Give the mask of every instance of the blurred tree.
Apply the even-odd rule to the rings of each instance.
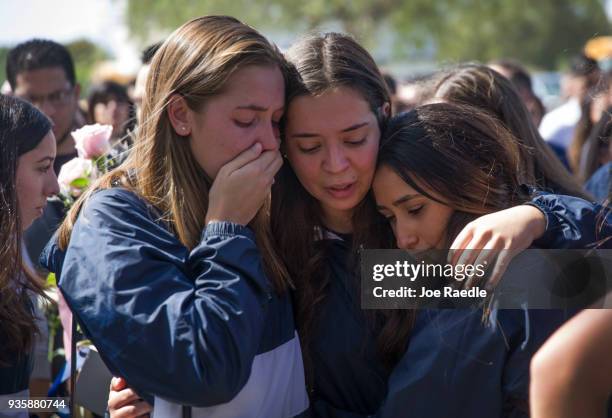
[[[611,33],[612,25],[604,13],[604,0],[539,0],[535,2],[528,0],[447,0],[447,6],[444,14],[438,15],[437,32],[432,32],[438,47],[438,53],[441,58],[455,60],[475,59],[484,61],[501,57],[514,57],[526,63],[543,68],[553,69],[563,65],[572,55],[580,51],[588,39],[594,36]]]
[[[223,0],[158,0],[151,2],[128,0],[128,24],[133,33],[145,39],[156,31],[169,31],[191,18],[206,14],[229,14],[263,29],[287,30],[292,33],[317,28],[326,23],[340,23],[345,30],[353,34],[371,48],[378,48],[380,28],[386,27],[396,33],[397,52],[401,55],[427,44],[433,44],[438,60],[486,60],[502,57],[512,57],[541,68],[553,69],[563,65],[574,54],[580,51],[586,41],[593,36],[612,34],[612,26],[604,11],[605,0],[409,0],[354,0],[350,2],[343,0],[237,0],[230,2]]]
[[[0,47],[0,74],[2,75],[0,78],[0,86],[6,79],[6,59],[8,54],[9,48],[4,47]]]
[[[88,91],[92,74],[96,66],[103,61],[109,59],[110,56],[104,49],[88,40],[82,39],[65,44],[70,52],[75,63],[77,79],[81,85],[81,96],[85,97]]]

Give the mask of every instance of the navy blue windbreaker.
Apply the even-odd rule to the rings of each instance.
[[[589,179],[585,184],[585,189],[598,199],[598,201],[603,202],[612,198],[612,162],[608,162],[608,163],[600,167]]]
[[[97,192],[84,206],[74,227],[66,253],[59,250],[56,243],[50,243],[43,256],[43,264],[58,275],[59,286],[70,308],[114,375],[124,377],[137,392],[155,396],[155,410],[163,406],[169,415],[174,405],[185,404],[204,408],[208,416],[216,416],[211,409],[215,405],[230,402],[229,411],[244,411],[251,399],[261,399],[257,406],[262,416],[294,416],[307,406],[301,354],[293,320],[289,294],[276,295],[264,274],[261,258],[251,229],[227,222],[209,224],[203,231],[200,243],[191,251],[184,247],[157,216],[157,211],[126,189],[116,188]],[[274,399],[264,396],[272,384],[280,384]]]
[[[389,371],[383,364],[378,355],[376,340],[378,330],[368,325],[365,311],[361,309],[359,282],[350,268],[351,245],[351,235],[326,233],[318,245],[325,245],[325,261],[330,277],[324,300],[319,307],[310,344],[308,348],[313,365],[313,376],[311,402],[311,415],[318,418],[337,417],[348,418],[352,416],[349,412],[361,417],[375,413],[385,397]]]
[[[612,248],[612,240],[608,238],[612,237],[612,208],[595,203],[591,203],[579,198],[565,195],[541,194],[527,203],[539,208],[545,215],[547,222],[546,230],[543,236],[534,241],[534,246],[542,248],[561,249],[603,248],[607,249]]]
[[[376,330],[371,330],[359,305],[360,296],[358,282],[346,263],[351,247],[348,236],[328,234],[330,285],[318,316],[310,349],[315,368],[314,397],[310,412],[315,418],[353,418],[371,416],[386,418],[403,417],[458,417],[457,411],[470,411],[465,417],[520,417],[526,407],[529,359],[550,333],[572,314],[567,312],[526,311],[495,311],[493,317],[500,322],[495,326],[485,327],[481,321],[482,311],[420,311],[410,338],[409,348],[391,375],[383,366],[376,352]],[[612,215],[603,207],[569,196],[542,194],[529,202],[543,211],[547,220],[546,232],[533,245],[544,248],[585,248],[612,234]],[[484,383],[488,387],[475,387],[474,382]],[[507,334],[507,344],[501,338],[502,332]],[[385,407],[377,412],[384,400]],[[479,414],[476,405],[482,406]],[[447,392],[437,392],[440,387]]]
[[[376,418],[392,418],[400,416],[415,418],[465,418],[482,417],[527,418],[529,414],[528,397],[530,360],[537,350],[554,331],[573,315],[576,311],[525,309],[493,310],[486,327],[482,320],[482,310],[424,310],[419,312],[408,349],[389,378],[387,397]],[[533,243],[540,248],[610,248],[612,231],[612,216],[610,209],[570,196],[543,194],[533,199],[530,203],[543,211],[547,220],[546,233]]]
[[[528,397],[530,360],[537,350],[552,333],[575,312],[517,309],[513,310],[493,310],[488,320],[483,323],[483,310],[423,310],[418,313],[408,349],[392,373],[388,385],[388,393],[382,408],[377,414],[377,418],[389,418],[403,416],[414,418],[493,418],[497,417],[514,418],[527,418],[529,414]]]

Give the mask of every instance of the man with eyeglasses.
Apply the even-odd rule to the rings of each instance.
[[[9,51],[6,66],[6,74],[13,94],[33,104],[52,120],[54,134],[57,140],[57,157],[54,164],[54,169],[57,175],[62,165],[76,156],[74,142],[70,133],[84,124],[84,119],[78,110],[78,101],[81,87],[76,82],[74,64],[70,53],[64,46],[49,40],[33,39],[20,44]]]

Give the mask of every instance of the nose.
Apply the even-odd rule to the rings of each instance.
[[[106,103],[107,111],[108,109],[109,113],[114,114],[115,112],[118,108],[118,103],[114,100],[110,100],[110,101]]]
[[[340,173],[347,169],[349,165],[349,163],[343,150],[336,146],[332,145],[326,149],[325,158],[323,165],[323,168],[330,173]]]
[[[44,193],[47,197],[50,197],[59,193],[61,191],[60,190],[58,182],[57,177],[52,167],[49,171],[49,174],[47,180],[46,178]]]
[[[46,115],[47,117],[52,118],[55,114],[55,107],[47,100],[43,100],[38,106],[38,107],[42,113]]]
[[[264,151],[279,150],[280,140],[278,131],[278,127],[272,122],[268,124],[263,124],[262,130],[259,141],[262,145]]]
[[[396,243],[399,248],[408,250],[416,248],[419,242],[419,239],[417,235],[403,224],[399,222],[395,226],[394,230],[396,237]]]
[[[398,248],[408,250],[415,249],[418,243],[418,238],[413,236],[411,237],[398,235],[396,240]]]

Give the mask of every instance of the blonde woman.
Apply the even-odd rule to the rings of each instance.
[[[272,244],[268,219],[269,191],[281,163],[278,124],[284,112],[285,90],[285,61],[275,47],[253,29],[230,17],[208,16],[189,21],[173,33],[154,56],[146,86],[141,125],[133,152],[123,166],[107,174],[74,206],[60,230],[58,242],[48,248],[46,259],[49,269],[60,275],[59,285],[87,337],[91,338],[114,375],[123,377],[134,391],[150,402],[154,396],[155,416],[180,416],[183,404],[195,406],[192,416],[215,417],[293,417],[307,409],[301,353],[294,326],[287,273]],[[136,406],[146,412],[144,401]]]

